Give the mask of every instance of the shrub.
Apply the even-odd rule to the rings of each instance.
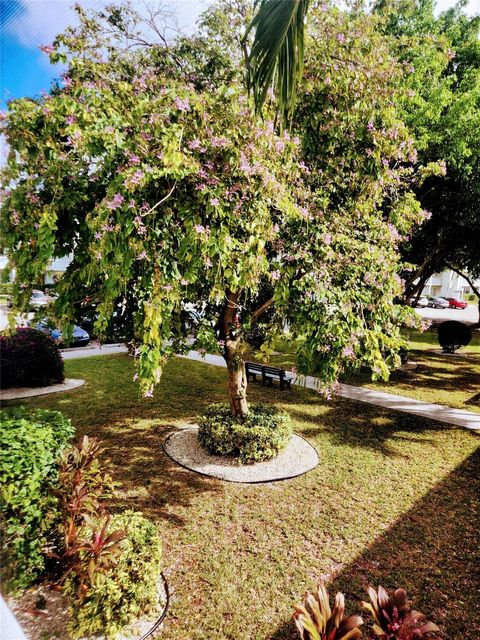
[[[0,462],[2,549],[3,553],[2,577],[8,590],[27,586],[44,568],[45,556],[43,551],[48,534],[56,522],[58,515],[58,502],[54,494],[54,488],[58,475],[58,462],[63,448],[74,432],[71,422],[59,412],[42,410],[29,411],[22,407],[0,413]]]
[[[71,611],[71,621],[69,631],[74,638],[98,634],[113,639],[122,628],[143,616],[152,614],[158,609],[158,585],[161,568],[161,544],[154,524],[138,513],[130,511],[119,515],[112,516],[109,526],[109,531],[123,530],[125,537],[118,542],[119,554],[114,562],[107,568],[94,574],[92,582],[87,592],[83,595],[79,595],[78,585],[79,577],[75,571],[70,574],[65,584],[65,591],[74,601]],[[86,556],[84,560],[88,561],[88,551],[82,551]]]
[[[57,345],[51,337],[35,329],[27,328],[18,328],[16,333],[10,336],[4,335],[0,336],[0,368],[1,388],[46,386],[64,381],[64,367],[62,358]]]
[[[214,455],[231,455],[237,457],[241,463],[246,464],[266,460],[274,457],[287,446],[292,434],[293,429],[289,418],[286,414],[278,412],[274,407],[259,405],[251,405],[249,414],[243,418],[233,417],[230,413],[230,407],[224,403],[210,406],[199,421],[199,442],[208,452]]]
[[[444,322],[438,327],[438,337],[439,343],[442,347],[444,352],[448,353],[452,353],[458,349],[459,347],[468,345],[472,338],[472,332],[469,326],[461,322],[452,320]]]

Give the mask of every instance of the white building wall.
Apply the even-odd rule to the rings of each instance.
[[[449,270],[450,271],[445,271],[440,274],[435,274],[427,281],[422,293],[424,295],[454,297],[463,300],[465,296],[473,292],[470,286],[466,280],[453,271]],[[480,288],[480,278],[473,282],[477,288]]]

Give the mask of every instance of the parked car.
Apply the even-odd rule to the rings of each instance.
[[[449,308],[460,309],[464,309],[468,307],[468,304],[464,301],[462,301],[452,297],[443,297],[449,304]]]
[[[411,303],[413,307],[420,307],[424,308],[429,306],[429,301],[427,297],[425,296],[420,296],[417,300],[413,299]]]
[[[51,336],[55,341],[60,343],[64,346],[81,347],[87,346],[90,340],[90,335],[82,328],[76,325],[74,326],[72,338],[71,342],[66,346],[63,342],[62,332],[47,321],[41,321],[36,324],[35,328]]]
[[[41,307],[46,306],[55,300],[56,296],[52,296],[45,294],[45,292],[41,290],[33,289],[29,302],[30,306],[37,309]],[[7,302],[7,307],[12,307],[12,299],[10,296]]]
[[[47,305],[55,300],[56,297],[45,294],[43,291],[34,289],[31,296],[30,300],[30,304],[36,308]]]
[[[433,296],[427,296],[428,300],[428,306],[430,307],[439,309],[442,308],[444,309],[449,307],[449,302],[445,299],[441,297]]]

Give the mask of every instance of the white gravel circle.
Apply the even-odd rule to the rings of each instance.
[[[0,390],[0,400],[10,400],[30,397],[72,390],[81,386],[86,382],[82,379],[70,379],[66,378],[63,383],[42,387],[16,387]]]
[[[198,426],[190,426],[169,435],[164,443],[164,450],[172,459],[184,467],[201,474],[232,482],[245,483],[256,483],[276,481],[295,477],[306,473],[318,465],[319,459],[317,452],[313,446],[300,436],[293,434],[290,442],[284,451],[280,453],[277,457],[267,461],[245,465],[239,464],[238,460],[232,456],[218,456],[210,455],[198,442]]]

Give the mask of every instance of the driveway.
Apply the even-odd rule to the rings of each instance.
[[[447,320],[457,320],[466,324],[475,324],[478,320],[478,306],[475,304],[471,304],[465,309],[436,309],[428,307],[426,308],[415,308],[416,312],[424,318],[432,321],[437,324]]]

